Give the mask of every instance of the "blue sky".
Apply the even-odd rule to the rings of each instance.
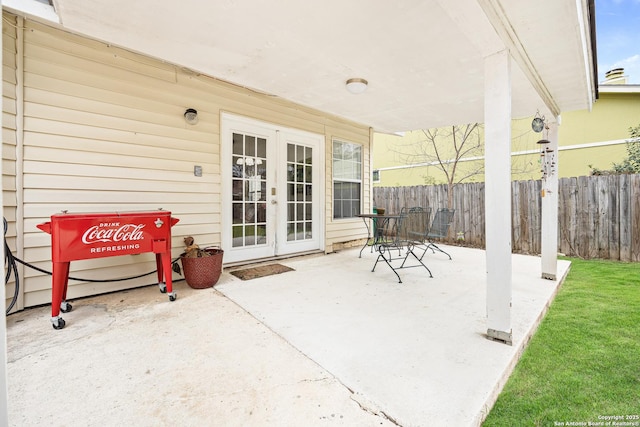
[[[613,68],[623,67],[629,78],[628,84],[640,84],[640,0],[595,0],[596,16],[596,30],[598,65],[598,81],[603,82],[605,72]]]

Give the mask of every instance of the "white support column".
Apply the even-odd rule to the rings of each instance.
[[[548,140],[551,142],[541,149],[545,151],[544,156],[541,158],[543,162],[542,167],[543,171],[541,195],[541,262],[542,278],[556,281],[557,275],[558,224],[558,125],[560,121],[558,116],[557,122],[548,123]]]
[[[511,230],[511,59],[508,49],[485,58],[485,100],[484,104],[485,130],[485,198],[487,289],[487,338],[498,340],[508,344],[512,344],[511,309],[512,277]]]

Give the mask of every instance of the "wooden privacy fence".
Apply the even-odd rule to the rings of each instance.
[[[567,255],[588,258],[601,258],[628,261],[640,261],[640,175],[612,175],[563,178],[559,180],[558,241],[558,251]],[[516,253],[539,254],[541,242],[541,181],[512,181],[512,249]],[[476,247],[485,247],[485,218],[484,183],[459,184],[454,190],[453,207],[456,211],[450,230],[448,241]],[[375,187],[373,193],[373,206],[385,208],[388,213],[400,212],[402,207],[427,206],[432,208],[432,218],[437,208],[446,207],[448,197],[446,184],[433,186]]]

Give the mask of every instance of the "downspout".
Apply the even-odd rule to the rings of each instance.
[[[24,69],[24,31],[25,19],[22,17],[17,17],[16,40],[16,165],[15,177],[16,181],[16,246],[15,250],[17,258],[24,259],[24,178]],[[26,280],[23,280],[14,311],[18,311],[24,309],[24,285]],[[24,267],[21,263],[18,267],[18,273],[20,277],[25,278],[24,271]]]
[[[369,206],[364,208],[364,213],[371,213],[374,205],[373,197],[374,193],[373,173],[374,167],[374,160],[373,156],[374,150],[374,130],[371,126],[369,129],[369,198],[368,196]]]
[[[590,28],[590,37],[592,56],[592,63],[594,79],[594,95],[596,100],[599,99],[598,75],[597,54],[596,26],[595,5],[595,0],[589,0],[588,7],[589,18]]]

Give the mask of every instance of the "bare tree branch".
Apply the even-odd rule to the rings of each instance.
[[[446,181],[448,197],[447,206],[452,209],[454,188],[458,184],[475,176],[483,174],[483,163],[471,162],[465,168],[461,163],[466,158],[483,157],[483,146],[478,122],[464,125],[441,128],[423,129],[424,140],[391,149],[405,164],[430,163],[442,173]]]

